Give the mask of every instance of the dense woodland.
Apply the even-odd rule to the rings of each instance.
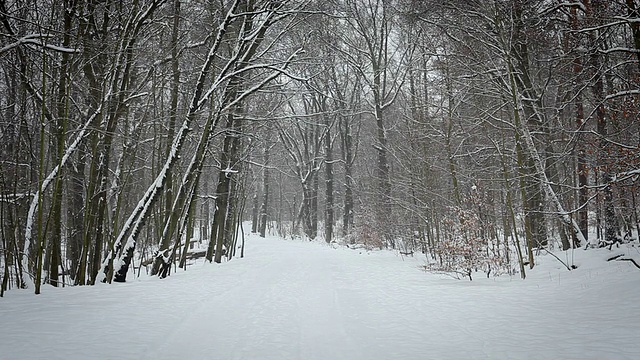
[[[0,0],[0,256],[2,291],[26,286],[40,294],[42,285],[61,286],[123,281],[133,272],[165,277],[188,263],[194,242],[206,245],[206,260],[217,263],[243,255],[244,232],[316,239],[425,255],[439,272],[526,275],[539,251],[610,246],[633,239],[639,233],[640,119],[640,0],[447,0],[104,0]]]

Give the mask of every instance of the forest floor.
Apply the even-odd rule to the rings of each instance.
[[[321,360],[350,359],[637,359],[640,354],[640,271],[629,262],[605,261],[613,253],[606,250],[559,252],[560,257],[573,256],[577,269],[570,272],[551,256],[538,256],[539,264],[523,282],[518,275],[487,279],[478,274],[472,282],[421,271],[424,260],[421,256],[405,257],[391,251],[372,251],[337,248],[318,243],[248,236],[246,256],[219,265],[198,263],[165,279],[143,277],[126,283],[89,287],[43,288],[43,295],[35,296],[29,291],[11,290],[0,301],[0,358],[7,360],[38,359],[181,359],[316,359]],[[638,247],[618,250],[638,253]]]

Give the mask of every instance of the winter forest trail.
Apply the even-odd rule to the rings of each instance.
[[[197,264],[164,280],[146,279],[121,284],[61,289],[46,288],[40,297],[14,290],[0,302],[0,353],[10,355],[6,360],[37,359],[355,359],[635,359],[640,352],[637,336],[640,331],[640,274],[626,264],[609,264],[586,271],[569,273],[558,268],[550,261],[525,281],[508,277],[462,281],[425,273],[419,269],[422,259],[401,258],[394,253],[336,249],[321,244],[249,237],[247,257],[216,266]]]

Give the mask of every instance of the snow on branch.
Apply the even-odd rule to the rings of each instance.
[[[33,45],[58,52],[65,53],[80,53],[79,49],[68,48],[61,46],[46,43],[39,39],[49,37],[41,34],[31,34],[23,37],[12,43],[7,45],[0,49],[0,55],[12,49],[22,45]]]
[[[614,94],[607,95],[605,98],[605,102],[607,100],[610,100],[618,97],[634,95],[640,95],[640,91],[639,89],[635,89],[633,90],[629,90],[618,92]]]
[[[609,54],[615,52],[621,52],[636,53],[640,52],[640,50],[634,48],[622,47],[615,47],[606,49],[602,50],[598,50],[599,53],[605,54]]]
[[[583,3],[579,1],[574,1],[576,2],[566,2],[560,3],[554,6],[544,10],[540,13],[544,14],[548,13],[553,12],[561,8],[568,7],[575,7],[579,9],[586,14],[587,10]]]
[[[640,18],[633,18],[621,16],[614,16],[613,18],[617,20],[620,20],[624,22],[631,23],[640,23]]]
[[[611,181],[611,183],[613,183],[623,181],[628,179],[631,178],[640,176],[640,169],[636,169],[630,171],[619,173],[614,175]]]
[[[3,202],[13,204],[17,203],[17,201],[27,196],[30,196],[27,194],[21,193],[17,193],[15,194],[0,194],[0,202]]]

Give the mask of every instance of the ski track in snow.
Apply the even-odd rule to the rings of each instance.
[[[60,289],[45,287],[42,295],[35,296],[25,291],[9,291],[5,299],[0,299],[0,357],[4,360],[39,359],[319,359],[636,359],[640,357],[640,273],[626,263],[606,263],[600,260],[586,270],[566,271],[550,257],[539,257],[540,264],[525,281],[507,276],[485,280],[478,274],[472,283],[420,271],[421,258],[401,258],[390,252],[338,249],[320,244],[250,236],[248,240],[247,258],[234,260],[222,265],[197,264],[166,279],[145,278],[120,284]]]

